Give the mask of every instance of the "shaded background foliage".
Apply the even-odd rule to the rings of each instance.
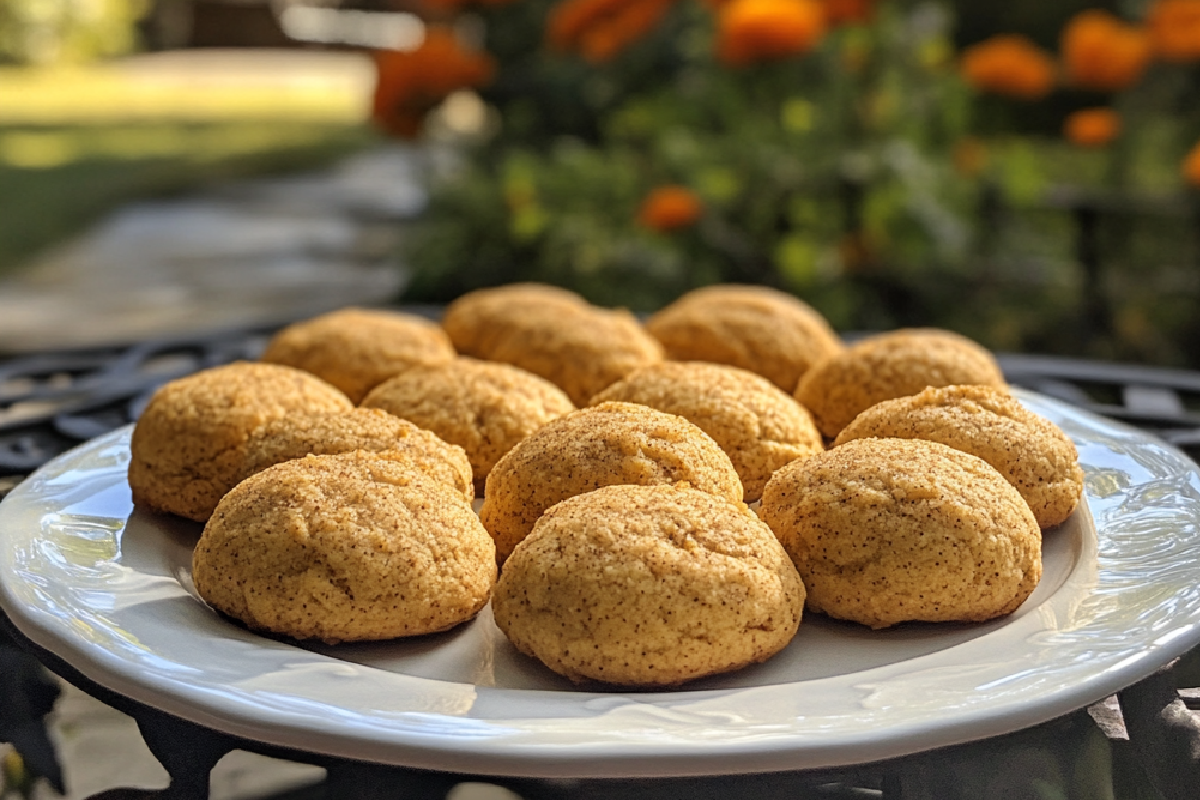
[[[471,289],[513,280],[540,280],[573,288],[596,302],[650,311],[695,286],[720,281],[766,283],[808,299],[842,330],[935,324],[956,329],[994,347],[1200,366],[1193,338],[1200,296],[1196,201],[1181,179],[1180,163],[1200,133],[1196,64],[1153,64],[1117,90],[1084,89],[1055,77],[1063,28],[1082,10],[1104,9],[1136,23],[1150,3],[945,3],[886,0],[868,4],[870,17],[838,25],[787,55],[735,66],[721,61],[719,20],[710,5],[681,1],[611,55],[587,58],[546,34],[545,15],[570,4],[535,0],[459,8],[480,24],[482,48],[496,61],[496,80],[477,89],[494,113],[492,128],[455,168],[434,177],[431,207],[411,232],[406,258],[413,271],[405,299],[441,303]],[[970,46],[1018,31],[1044,50],[1054,89],[1018,98],[962,78],[959,59]],[[644,203],[663,186],[682,186],[700,201],[694,221],[677,227],[647,224]],[[1094,108],[1089,144],[1063,138],[1075,111]]]

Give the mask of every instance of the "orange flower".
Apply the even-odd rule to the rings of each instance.
[[[566,0],[553,8],[547,25],[548,39],[553,46],[560,50],[577,50],[592,62],[605,62],[651,31],[659,23],[675,0]]]
[[[1124,88],[1134,83],[1141,77],[1150,57],[1150,41],[1145,31],[1125,23],[1107,11],[1092,9],[1077,14],[1068,23],[1063,33],[1061,47],[1067,79],[1078,86],[1090,89],[1110,91]]]
[[[1055,81],[1055,67],[1051,58],[1028,39],[1019,35],[999,35],[966,48],[961,60],[961,70],[965,79],[978,89],[1025,99],[1037,99],[1050,93]]]
[[[702,213],[703,207],[698,197],[691,191],[685,187],[677,185],[665,185],[656,188],[645,198],[639,211],[638,218],[641,224],[651,229],[663,232],[685,228],[695,223]]]
[[[1069,141],[1082,147],[1104,147],[1119,135],[1122,126],[1120,117],[1113,109],[1100,107],[1078,110],[1068,116],[1064,125],[1064,134]]]
[[[1165,60],[1179,62],[1193,61],[1200,59],[1200,0],[1158,0],[1150,9],[1147,20],[1153,49],[1158,56]]]
[[[1187,157],[1183,165],[1183,174],[1186,180],[1194,186],[1200,187],[1200,143],[1197,143]]]
[[[618,11],[628,4],[629,0],[565,0],[554,7],[549,16],[547,26],[548,37],[551,43],[559,49],[566,50],[573,48],[587,29],[596,22]]]
[[[825,17],[823,7],[815,0],[731,0],[720,7],[718,22],[718,55],[726,63],[737,67],[758,61],[782,58],[807,52],[817,44],[825,33]]]
[[[830,25],[866,22],[872,17],[875,5],[875,0],[822,0],[826,19]]]
[[[375,51],[374,55],[377,77],[373,98],[372,117],[376,124],[387,133],[409,139],[418,135],[425,117],[438,103],[457,90],[485,85],[492,79],[494,64],[488,55],[464,49],[450,30],[441,26],[428,26],[423,44],[413,51]]]

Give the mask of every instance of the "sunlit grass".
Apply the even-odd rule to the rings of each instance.
[[[268,118],[350,123],[365,119],[373,76],[370,60],[357,54],[236,51],[200,51],[183,54],[158,54],[87,67],[27,68],[0,68],[0,124],[56,124],[168,119],[200,121]]]
[[[373,140],[365,122],[372,77],[368,61],[349,54],[250,53],[167,54],[89,68],[44,70],[0,69],[0,273],[21,265],[42,250],[68,236],[122,202],[186,191],[229,178],[311,167],[365,146]]]

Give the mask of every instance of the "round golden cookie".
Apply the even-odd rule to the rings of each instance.
[[[338,387],[357,403],[376,385],[410,366],[450,361],[456,354],[448,338],[438,325],[421,317],[388,311],[357,308],[346,308],[288,326],[273,336],[261,357],[262,362],[288,365],[313,373]]]
[[[793,296],[766,287],[727,285],[718,285],[692,291],[652,316],[647,323],[647,329],[663,346],[668,358],[680,361],[704,361],[734,366],[762,375],[784,391],[793,393],[799,380],[812,365],[842,350],[841,342],[827,321],[816,310]]]
[[[440,323],[457,351],[464,355],[488,359],[496,338],[513,327],[519,326],[531,316],[570,312],[589,308],[588,302],[573,292],[549,285],[533,283],[517,283],[504,286],[477,290],[465,294],[449,304]]]
[[[915,394],[927,388],[964,384],[986,385],[1004,388],[1006,384],[998,364],[989,352],[975,342],[954,332],[934,329],[905,329],[868,338],[819,363],[802,378],[794,393],[798,401],[812,412],[819,428],[825,436],[833,438],[861,412],[882,401]]]
[[[542,377],[562,389],[575,405],[583,406],[597,393],[639,368],[662,360],[662,348],[643,328],[634,316],[626,310],[589,307],[572,311],[565,309],[556,312],[532,315],[495,338],[485,357],[489,360],[510,364]]]
[[[507,562],[491,600],[496,623],[517,649],[576,682],[591,680],[629,686],[668,686],[762,662],[784,648],[796,633],[803,611],[804,587],[792,563],[767,526],[745,507],[699,491],[668,486],[624,486],[609,486],[562,502],[547,511]]]
[[[953,386],[927,389],[919,394],[883,402],[864,411],[837,436],[836,445],[867,437],[882,438],[923,439],[938,442],[982,458],[1015,486],[1030,507],[1041,528],[1054,527],[1069,517],[1082,496],[1083,474],[1074,443],[1053,423],[1027,410],[1013,397],[992,387],[978,386]]]
[[[241,480],[274,465],[308,455],[335,455],[362,450],[379,453],[382,457],[407,463],[414,469],[453,488],[469,500],[474,499],[474,485],[470,461],[462,447],[444,441],[433,433],[377,408],[360,408],[338,413],[312,414],[297,413],[269,421],[253,431],[247,440]]]
[[[444,364],[411,368],[376,387],[363,401],[363,407],[378,408],[432,432],[442,439],[464,449],[472,467],[476,489],[482,491],[487,475],[502,456],[520,441],[551,420],[573,411],[575,407],[561,390],[544,379],[510,365],[460,358]]]
[[[496,542],[497,557],[502,564],[517,543],[523,540],[546,509],[568,498],[605,486],[621,484],[648,485],[687,483],[694,488],[739,503],[744,492],[730,459],[708,435],[685,419],[639,405],[623,403],[608,403],[577,411],[550,422],[510,450],[490,472],[479,517]]]
[[[210,606],[256,629],[301,639],[314,638],[330,642],[395,638],[445,630],[471,618],[486,604],[496,576],[493,543],[462,494],[402,464],[362,451],[334,456],[311,456],[274,465],[241,483],[224,497],[206,526],[193,554],[193,578],[198,593]]]
[[[237,363],[208,369],[168,383],[155,392],[133,429],[128,477],[134,503],[203,522],[208,519],[221,497],[240,480],[246,442],[252,431],[268,421],[296,413],[348,412],[353,405],[341,391],[311,374],[285,366],[253,363]]]
[[[758,500],[767,481],[775,470],[792,461],[824,450],[822,438],[809,413],[790,396],[761,376],[737,368],[697,362],[662,362],[639,370],[600,393],[592,401],[592,405],[610,401],[633,402],[686,418],[705,432],[729,455],[743,485],[745,503]]]
[[[982,459],[938,443],[916,439],[858,439],[778,470],[766,487],[759,512],[789,553],[807,587],[807,609],[879,629],[907,621],[983,621],[1014,612],[1035,589],[1041,575],[1041,532],[1029,508],[1014,487]]]

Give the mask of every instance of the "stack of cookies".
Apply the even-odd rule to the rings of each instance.
[[[796,299],[765,288],[722,286],[693,291],[642,324],[628,312],[597,308],[564,289],[522,284],[470,293],[449,306],[440,325],[391,311],[348,309],[289,326],[270,341],[261,362],[221,366],[165,385],[153,398],[133,432],[129,478],[136,505],[206,523],[192,558],[196,590],[213,609],[263,633],[336,642],[423,635],[469,621],[490,601],[496,623],[517,649],[575,681],[664,688],[762,661],[789,645],[806,610],[876,628],[916,621],[980,621],[1012,613],[1030,596],[1041,575],[1041,530],[1062,524],[1081,500],[1082,476],[1073,444],[1057,427],[1025,410],[1009,393],[993,357],[975,343],[948,331],[906,329],[844,346],[820,314]]]

